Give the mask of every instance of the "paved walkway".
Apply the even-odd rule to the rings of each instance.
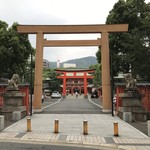
[[[30,142],[34,143],[57,144],[72,144],[86,146],[103,147],[103,149],[117,149],[142,150],[150,150],[150,138],[127,123],[123,121],[117,117],[112,117],[111,114],[34,114],[31,117],[31,132],[27,132],[27,119],[25,118],[8,127],[0,132],[0,140],[5,141]],[[114,132],[114,128],[113,126],[114,122],[118,122],[119,130],[119,137],[113,137]],[[88,121],[88,135],[83,135],[83,123],[84,119]],[[55,119],[59,119],[59,133],[57,134],[54,133],[54,123]]]

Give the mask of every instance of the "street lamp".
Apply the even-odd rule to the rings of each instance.
[[[111,62],[110,60],[111,66],[110,64],[111,68],[111,94],[112,108],[112,116],[114,116],[114,111],[113,98],[113,94],[114,84],[113,71],[113,50],[111,50],[110,54],[110,58]]]
[[[30,65],[31,69],[30,67],[31,74],[31,78],[30,87],[30,93],[31,91],[30,95],[31,93],[30,98],[30,116],[32,116],[32,96],[33,92],[32,87],[33,86],[32,79],[32,61],[33,63],[32,54],[32,49],[31,51],[31,61]]]

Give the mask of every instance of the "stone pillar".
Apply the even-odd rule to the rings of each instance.
[[[33,107],[36,111],[36,108],[39,112],[41,110],[42,98],[42,86],[43,70],[43,36],[44,38],[43,33],[39,32],[38,32],[36,36],[36,55],[35,59],[36,57],[35,62],[35,74],[34,89],[34,100]]]
[[[0,131],[4,129],[4,116],[2,115],[0,115]]]
[[[103,110],[101,111],[106,112],[111,112],[112,103],[111,100],[111,93],[110,78],[110,66],[109,51],[109,41],[108,36],[110,35],[106,32],[102,32],[101,37],[102,35],[101,40],[102,38],[101,54],[102,71],[102,89],[103,105]]]
[[[147,123],[148,131],[148,135],[150,138],[150,121],[148,119]]]

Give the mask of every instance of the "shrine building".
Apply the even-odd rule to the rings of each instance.
[[[63,98],[64,96],[65,98],[67,94],[72,94],[76,92],[78,92],[78,94],[80,94],[84,93],[84,97],[87,97],[88,90],[87,89],[89,82],[88,84],[88,79],[92,79],[93,77],[92,73],[96,72],[95,71],[95,69],[65,69],[63,70],[59,69],[55,69],[55,71],[60,75],[56,77],[63,80],[62,91]]]

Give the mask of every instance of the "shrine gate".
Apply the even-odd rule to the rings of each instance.
[[[18,25],[16,30],[20,33],[36,34],[36,48],[35,67],[35,71],[34,92],[34,101],[33,105],[34,111],[43,111],[41,110],[42,104],[41,100],[42,94],[42,85],[43,65],[43,47],[54,47],[73,46],[101,46],[101,54],[102,74],[102,89],[103,103],[103,107],[102,111],[105,112],[111,112],[112,107],[111,96],[110,74],[110,69],[109,48],[109,33],[118,32],[124,32],[128,31],[128,24],[115,24],[111,25],[110,24],[106,25]],[[82,34],[100,33],[100,38],[92,40],[50,40],[44,39],[44,34]]]
[[[92,79],[94,77],[90,74],[92,73],[96,70],[92,69],[89,69],[91,70],[85,69],[68,69],[64,70],[56,69],[55,70],[57,73],[62,74],[56,77],[63,80],[63,97],[65,97],[67,93],[73,94],[74,92],[78,92],[78,94],[82,94],[80,93],[84,92],[84,97],[87,97],[87,93],[88,93],[87,89],[88,83],[88,79]]]

